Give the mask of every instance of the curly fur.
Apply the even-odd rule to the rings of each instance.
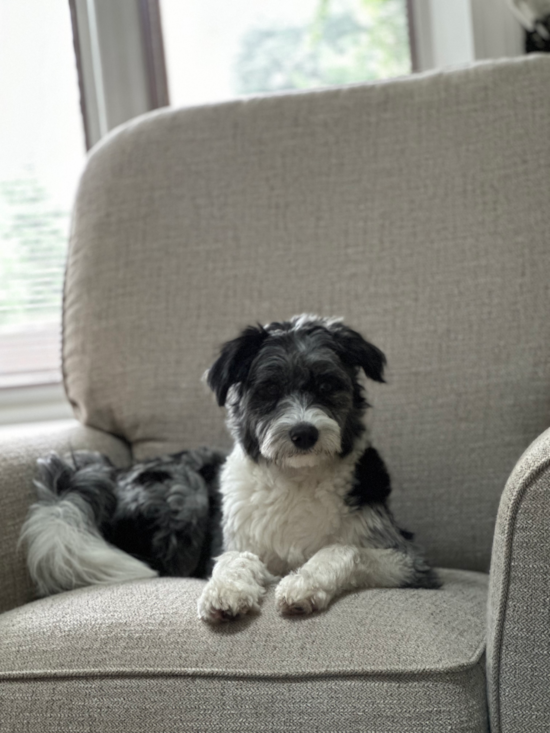
[[[128,469],[118,469],[102,454],[85,451],[74,452],[62,458],[54,453],[38,461],[39,476],[35,483],[39,500],[30,509],[21,533],[21,541],[27,546],[27,562],[30,574],[41,596],[92,584],[102,584],[154,577],[159,575],[209,577],[213,567],[213,558],[222,551],[221,510],[218,483],[219,468],[226,457],[220,452],[204,448],[137,463]]]

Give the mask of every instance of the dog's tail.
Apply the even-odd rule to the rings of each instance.
[[[157,572],[142,562],[106,542],[100,530],[108,523],[116,507],[114,468],[105,458],[96,453],[78,452],[63,460],[55,452],[38,461],[39,478],[34,482],[39,500],[30,509],[22,528],[20,541],[26,545],[28,569],[40,595],[47,595],[92,584],[107,584],[157,576]]]

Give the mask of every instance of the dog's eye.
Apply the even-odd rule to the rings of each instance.
[[[280,393],[280,388],[278,384],[274,382],[271,382],[260,385],[258,392],[262,397],[270,399],[274,399],[278,397]]]
[[[317,385],[317,389],[319,393],[327,395],[336,391],[341,388],[340,382],[334,379],[325,378],[318,381]]]

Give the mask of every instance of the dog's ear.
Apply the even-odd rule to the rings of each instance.
[[[245,380],[248,374],[253,360],[258,353],[262,345],[269,334],[261,325],[253,326],[248,327],[236,338],[224,344],[218,358],[208,371],[206,380],[208,385],[215,393],[219,406],[224,406],[228,392],[231,386]]]
[[[344,363],[354,367],[362,368],[367,376],[374,381],[384,383],[384,369],[386,365],[386,357],[380,349],[367,341],[357,332],[348,327],[341,324],[335,324],[331,329],[332,335],[337,346],[337,350],[340,357]]]

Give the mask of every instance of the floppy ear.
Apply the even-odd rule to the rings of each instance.
[[[252,326],[248,327],[235,339],[224,344],[218,358],[209,370],[207,376],[207,384],[215,393],[219,407],[224,405],[230,387],[235,384],[244,381],[247,376],[253,360],[269,334],[263,327],[258,325],[257,327]]]
[[[345,326],[339,324],[330,330],[337,345],[338,353],[343,362],[351,366],[362,368],[367,376],[374,381],[385,383],[383,375],[386,364],[386,357],[380,349],[367,341],[357,332]]]

